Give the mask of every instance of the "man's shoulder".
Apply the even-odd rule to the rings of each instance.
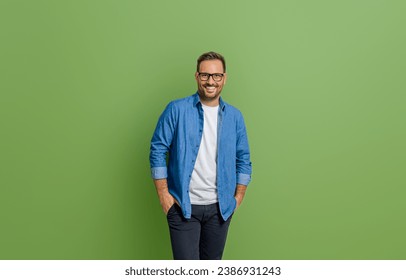
[[[236,107],[235,106],[228,103],[229,102],[222,101],[224,105],[224,106],[229,113],[239,116],[242,116],[242,112]]]
[[[195,99],[195,94],[185,97],[173,100],[169,102],[168,107],[176,109],[183,108],[192,104]]]

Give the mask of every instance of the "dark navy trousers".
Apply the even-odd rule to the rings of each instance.
[[[221,216],[218,203],[207,205],[192,205],[192,213],[190,219],[184,218],[180,207],[175,203],[169,210],[167,214],[167,219],[169,227],[173,256],[174,260],[220,260],[223,254],[228,230],[232,216],[225,222]]]

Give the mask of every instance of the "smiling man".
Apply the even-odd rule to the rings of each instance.
[[[234,107],[224,102],[220,96],[227,79],[225,58],[216,52],[209,52],[201,55],[197,61],[197,70],[195,74],[198,89],[194,95],[170,102],[160,117],[151,141],[150,160],[151,172],[162,208],[167,217],[169,228],[174,259],[221,259],[223,254],[228,230],[232,215],[242,202],[247,186],[251,179],[251,169],[250,155],[245,125],[241,112]]]

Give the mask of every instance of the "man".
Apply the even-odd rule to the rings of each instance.
[[[227,78],[225,61],[222,55],[214,52],[209,52],[201,55],[197,61],[197,70],[195,77],[198,86],[197,93],[188,97],[170,102],[160,117],[151,141],[150,162],[152,175],[162,209],[167,216],[174,259],[221,259],[232,214],[241,205],[248,184],[251,178],[251,166],[248,142],[244,121],[240,111],[223,101],[220,95]]]

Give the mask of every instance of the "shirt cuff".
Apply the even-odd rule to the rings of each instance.
[[[239,173],[237,173],[237,184],[239,184],[243,185],[248,186],[248,185],[251,180],[251,175],[247,174]]]
[[[167,178],[167,167],[152,167],[151,170],[151,174],[153,179],[162,179]]]

